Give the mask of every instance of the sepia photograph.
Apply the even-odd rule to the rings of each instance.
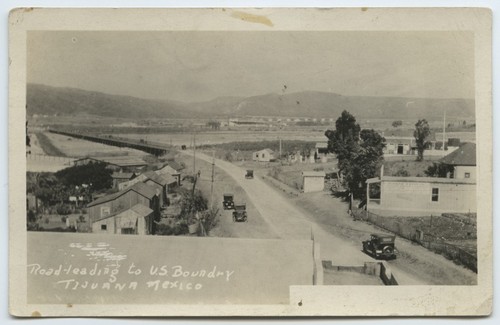
[[[336,9],[277,9],[119,10],[111,18],[109,10],[19,9],[11,13],[10,154],[10,179],[17,178],[10,190],[11,278],[11,313],[20,316],[114,316],[122,306],[130,306],[128,316],[151,315],[173,316],[198,315],[220,316],[403,315],[485,315],[491,313],[492,277],[491,16],[489,10],[473,9]],[[110,17],[106,23],[85,24],[101,17]],[[380,306],[362,304],[368,299],[377,300]],[[443,24],[432,24],[436,16],[443,17]],[[14,277],[25,281],[13,285]],[[197,17],[197,23],[182,18]],[[465,20],[473,14],[478,20]]]

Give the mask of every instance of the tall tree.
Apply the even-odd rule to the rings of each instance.
[[[79,186],[83,184],[92,184],[93,190],[97,191],[110,188],[112,184],[111,170],[107,168],[105,163],[99,162],[94,163],[90,163],[85,165],[68,167],[55,173],[55,176],[66,186],[74,188],[75,186]]]
[[[426,147],[429,143],[428,138],[430,134],[430,128],[428,123],[425,118],[421,120],[417,120],[419,121],[415,124],[414,137],[416,141],[417,151],[418,152],[417,161],[422,161],[424,156],[424,151]]]
[[[374,177],[383,160],[383,150],[385,146],[385,138],[373,130],[361,130],[354,117],[345,110],[336,122],[336,130],[329,130],[324,133],[329,139],[328,149],[336,154],[339,164],[339,168],[344,180],[344,184],[350,193],[351,193],[357,198],[363,199],[366,195],[365,188],[365,183],[368,178]]]

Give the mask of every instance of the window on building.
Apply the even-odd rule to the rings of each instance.
[[[464,177],[466,178],[470,178],[470,173],[465,173]]]
[[[438,202],[439,198],[439,188],[432,188],[432,201],[434,202]]]
[[[105,230],[103,231],[107,230],[107,225],[106,224],[102,224],[101,226],[101,230]]]
[[[263,152],[261,156],[263,158],[265,158],[265,154]]]

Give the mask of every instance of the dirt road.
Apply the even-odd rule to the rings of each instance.
[[[245,170],[231,163],[216,159],[216,166],[230,175],[243,190],[255,209],[266,223],[268,229],[275,237],[285,239],[309,239],[313,236],[315,241],[320,244],[320,255],[323,260],[331,260],[336,265],[362,265],[367,261],[374,261],[372,258],[361,252],[359,242],[349,241],[338,237],[324,230],[322,226],[316,223],[305,213],[295,206],[284,196],[262,180],[257,176],[251,180],[244,179]],[[401,284],[427,284],[414,276],[396,267],[392,270]],[[211,163],[213,158],[197,152],[195,158]],[[256,233],[256,238],[261,238],[260,234]],[[249,210],[249,219],[253,218]],[[247,227],[251,230],[250,221]],[[191,151],[184,154],[192,155]]]

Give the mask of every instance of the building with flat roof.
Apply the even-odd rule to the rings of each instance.
[[[326,173],[323,171],[303,171],[302,174],[302,179],[303,189],[304,193],[313,192],[323,191]]]
[[[476,181],[473,179],[440,178],[434,177],[404,177],[382,176],[367,180],[367,210],[373,213],[386,216],[420,216],[433,215],[445,213],[476,213]]]

